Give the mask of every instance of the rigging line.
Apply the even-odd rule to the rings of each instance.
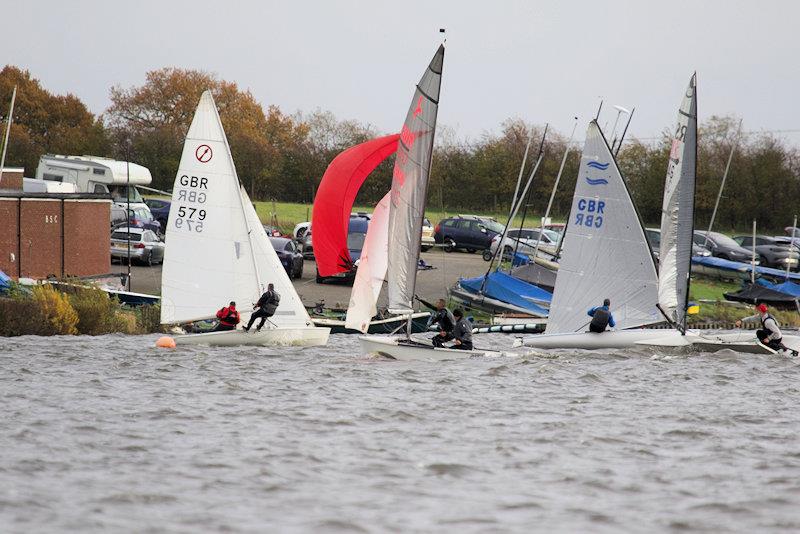
[[[531,199],[532,189],[529,189],[525,205],[523,207],[523,212],[520,227],[520,237],[522,233],[529,203]],[[539,149],[539,162],[544,158],[544,146],[549,126],[549,124],[545,124],[545,128]],[[517,240],[511,260],[511,266],[509,269],[510,272],[519,247],[519,240]],[[535,169],[532,176],[535,175]]]

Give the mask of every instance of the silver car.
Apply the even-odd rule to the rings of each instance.
[[[153,231],[148,229],[133,227],[123,227],[114,229],[111,235],[111,244],[110,251],[112,260],[117,259],[123,261],[127,261],[129,250],[128,244],[130,240],[130,257],[132,261],[145,264],[151,266],[157,263],[163,263],[165,245]]]
[[[508,231],[503,241],[503,253],[504,259],[510,259],[511,255],[516,248],[517,252],[528,255],[532,255],[536,248],[537,242],[539,242],[539,251],[550,255],[555,254],[561,235],[552,230],[544,229],[540,240],[540,228],[524,228],[522,229],[514,229]],[[484,251],[483,256],[484,260],[488,261],[496,254],[500,240],[500,236],[498,235],[492,239],[489,249]]]

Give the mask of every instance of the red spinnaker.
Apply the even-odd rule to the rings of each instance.
[[[324,174],[314,200],[312,220],[312,236],[317,268],[321,276],[331,276],[337,273],[345,272],[351,268],[352,262],[347,245],[348,226],[353,204],[360,188],[368,175],[383,161],[397,151],[399,134],[393,134],[368,141],[350,148],[339,154],[330,164]]]

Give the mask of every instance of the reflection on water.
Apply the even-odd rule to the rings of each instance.
[[[171,352],[153,348],[155,337],[0,338],[0,390],[4,412],[0,446],[0,529],[4,532],[59,531],[332,531],[355,532],[390,531],[651,531],[668,530],[755,531],[800,529],[800,376],[798,359],[735,354],[667,355],[641,349],[617,354],[556,352],[442,363],[403,363],[359,356],[356,337],[331,335],[331,346],[317,350],[277,349],[182,348]],[[483,342],[509,347],[513,339],[498,335]]]

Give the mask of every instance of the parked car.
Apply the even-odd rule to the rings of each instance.
[[[755,241],[755,251],[760,262],[764,266],[785,269],[788,265],[790,269],[797,269],[799,255],[796,249],[792,248],[787,244],[780,243],[773,237],[761,235],[757,235]],[[753,241],[752,235],[740,235],[733,238],[734,241],[752,253]]]
[[[796,251],[800,252],[800,232],[798,232],[793,239],[791,236],[772,236],[776,243],[787,246],[792,246]]]
[[[146,198],[143,200],[150,210],[152,217],[161,224],[162,233],[166,231],[171,205],[171,201],[170,200]]]
[[[701,246],[704,246],[710,250],[712,256],[739,262],[751,262],[752,252],[742,247],[738,243],[728,236],[717,232],[712,232],[708,234],[707,246],[706,244],[706,231],[694,231],[694,243]],[[755,264],[759,265],[760,261],[757,259]]]
[[[132,208],[129,211],[129,217],[127,223],[123,219],[123,222],[113,227],[114,231],[120,227],[128,226],[141,228],[153,231],[157,235],[162,235],[163,228],[159,222],[153,219],[150,209],[146,207]]]
[[[312,236],[312,227],[310,223],[309,223],[301,237],[297,238],[297,243],[299,248],[305,259],[314,259],[313,241]]]
[[[551,223],[544,225],[544,229],[553,231],[557,233],[562,236],[566,229],[566,223]]]
[[[658,261],[660,252],[661,232],[659,228],[646,228],[645,230],[651,250],[651,251]],[[694,242],[692,249],[692,257],[699,256],[706,257],[711,256],[710,250]]]
[[[110,212],[110,225],[111,229],[117,227],[126,225],[126,212],[125,208],[118,207],[112,204]]]
[[[130,257],[133,262],[142,263],[151,266],[157,263],[163,263],[165,246],[156,233],[151,230],[139,227],[125,226],[114,229],[111,235],[111,246],[110,251],[112,260],[117,259],[127,261],[128,255],[128,242],[130,239]]]
[[[421,240],[421,251],[425,252],[431,249],[435,245],[434,234],[434,229],[431,223],[428,218],[424,218],[423,220]]]
[[[269,237],[288,237],[283,235],[279,228],[271,225],[262,224],[262,226]]]
[[[309,229],[311,225],[311,223],[307,221],[296,224],[293,230],[292,234],[292,238],[297,241],[300,241],[304,237],[306,233]]]
[[[464,249],[470,253],[489,248],[492,240],[495,236],[502,233],[504,228],[495,220],[478,216],[468,215],[459,215],[441,221],[435,228],[434,237],[435,243],[441,244],[446,252],[451,252],[458,248]]]
[[[509,230],[503,240],[503,259],[510,259],[511,255],[515,249],[522,254],[532,255],[536,249],[537,242],[539,244],[539,250],[551,254],[555,254],[560,238],[559,234],[551,230],[543,230],[540,243],[540,228],[524,228]],[[483,252],[483,259],[489,262],[496,253],[500,240],[500,235],[496,235],[491,242],[490,248]]]
[[[290,278],[298,279],[302,277],[304,262],[303,255],[299,251],[295,243],[292,239],[284,237],[269,237],[273,247],[280,261]]]
[[[351,260],[354,262],[354,266],[350,271],[339,273],[330,277],[321,277],[318,270],[316,273],[316,283],[322,283],[336,281],[352,284],[355,278],[357,268],[363,248],[370,220],[369,216],[360,215],[351,215],[348,226],[347,246],[349,251]]]

